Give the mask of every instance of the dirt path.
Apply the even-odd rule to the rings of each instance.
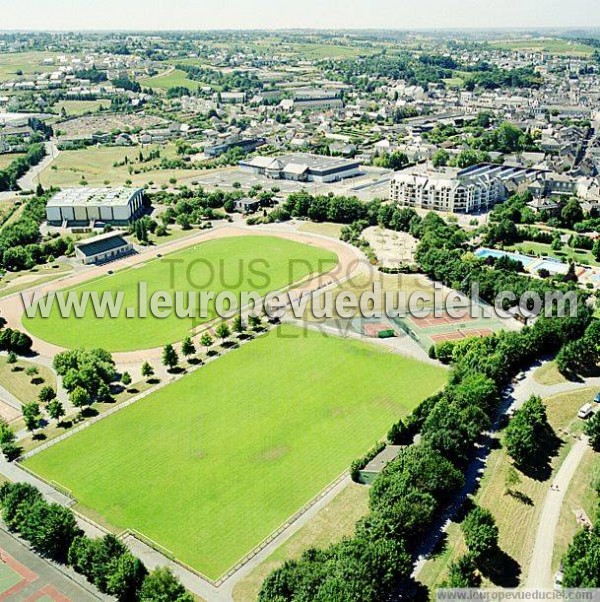
[[[549,489],[546,495],[539,519],[538,528],[526,584],[526,588],[549,588],[553,587],[552,563],[556,531],[564,498],[570,483],[578,468],[588,446],[588,437],[581,437],[576,442],[563,462],[553,481],[554,489]]]
[[[251,228],[244,225],[226,225],[212,230],[199,232],[195,235],[154,248],[150,248],[145,252],[119,260],[118,265],[114,263],[83,270],[69,276],[29,289],[28,294],[32,294],[36,291],[47,293],[75,286],[104,275],[113,270],[136,266],[155,258],[159,255],[166,255],[202,242],[234,236],[274,236],[322,248],[336,253],[339,261],[337,267],[332,271],[308,281],[293,289],[293,297],[315,290],[332,281],[342,279],[353,273],[359,266],[362,259],[360,252],[349,245],[333,239],[313,234],[299,233],[290,228],[280,227]],[[24,308],[20,293],[0,299],[0,313],[7,321],[9,326],[23,330],[33,339],[35,351],[44,357],[51,358],[65,349],[30,334],[22,323]],[[144,350],[112,353],[118,365],[136,364],[148,360],[160,360],[162,353],[162,347]]]

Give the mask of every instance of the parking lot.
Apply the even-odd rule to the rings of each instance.
[[[367,201],[377,198],[387,199],[389,195],[389,181],[392,171],[369,167],[362,167],[363,175],[332,183],[306,182],[299,182],[288,180],[276,180],[250,173],[237,168],[215,172],[208,171],[200,172],[194,177],[194,181],[208,189],[219,188],[226,190],[234,190],[234,183],[240,183],[242,191],[248,191],[257,184],[266,189],[274,187],[279,188],[281,195],[286,196],[294,192],[305,190],[314,195],[328,194],[331,192],[336,195],[356,196],[362,200]]]

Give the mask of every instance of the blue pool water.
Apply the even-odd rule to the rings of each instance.
[[[506,252],[494,249],[480,248],[475,253],[475,255],[481,258],[491,257],[495,258],[499,258],[505,256],[515,261],[520,261],[525,268],[536,260],[536,258],[531,257],[517,253]]]

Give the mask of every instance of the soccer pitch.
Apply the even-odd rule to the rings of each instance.
[[[391,353],[375,345],[332,337],[285,325],[190,374],[133,405],[25,461],[28,469],[71,490],[82,509],[88,509],[118,529],[133,528],[171,551],[179,559],[215,580],[310,500],[385,434],[390,425],[446,382],[444,369]]]
[[[148,310],[148,317],[127,318],[126,311],[128,307],[138,308],[138,283],[147,282],[148,298],[156,291],[213,291],[217,294],[226,290],[238,295],[242,291],[256,291],[262,295],[283,289],[309,275],[329,271],[337,265],[337,255],[321,248],[277,237],[253,235],[225,238],[204,242],[158,259],[89,281],[71,289],[80,295],[84,293],[123,292],[123,302],[118,317],[96,318],[91,302],[82,317],[62,317],[55,302],[48,319],[38,315],[30,318],[24,315],[22,324],[34,335],[41,339],[67,348],[84,347],[101,347],[112,352],[154,348],[182,340],[191,329],[215,317],[214,306],[210,306],[208,319],[180,318],[173,311],[167,318],[155,318]]]

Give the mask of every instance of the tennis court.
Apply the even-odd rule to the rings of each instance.
[[[423,349],[428,350],[431,346],[447,341],[454,341],[472,337],[486,337],[503,328],[502,323],[489,307],[482,304],[473,308],[462,306],[454,308],[437,308],[425,316],[410,316],[394,318],[393,323],[417,342]]]

